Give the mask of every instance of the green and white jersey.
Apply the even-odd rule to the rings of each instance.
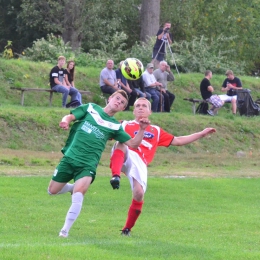
[[[114,139],[122,143],[123,143],[131,139],[130,135],[127,134],[123,129],[120,123],[114,118],[105,113],[101,107],[93,103],[89,103],[85,105],[82,105],[71,111],[71,112],[75,117],[77,121],[76,121],[71,128],[70,133],[65,145],[62,149],[64,155],[73,159],[77,161],[85,164],[90,167],[90,170],[95,171],[101,156],[102,152],[104,151],[107,140]]]

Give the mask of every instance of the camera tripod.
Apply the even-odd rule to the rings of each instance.
[[[172,57],[173,62],[175,66],[177,72],[179,76],[180,76],[176,63],[174,58],[173,53],[170,46],[169,42],[166,36],[166,34],[164,34],[162,38],[162,42],[160,47],[155,57],[154,58],[155,61],[164,43],[166,46],[166,43],[168,47]],[[167,50],[165,46],[165,52],[166,54],[167,52],[166,49]]]
[[[169,42],[166,36],[166,33],[165,33],[162,38],[162,42],[158,51],[155,57],[154,58],[155,61],[157,57],[163,45],[163,44],[167,44],[168,47],[172,57],[173,62],[175,66],[177,72],[180,78],[180,75],[175,61],[172,50],[171,49]],[[163,111],[162,106],[162,88],[160,88],[160,109],[161,113]],[[166,51],[166,46],[165,48],[165,53]]]

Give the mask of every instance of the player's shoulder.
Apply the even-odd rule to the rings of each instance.
[[[106,67],[102,69],[100,73],[103,74],[101,73],[106,73],[108,71],[107,67]]]
[[[128,124],[132,125],[138,123],[136,121],[132,120],[120,120],[118,121],[122,124],[128,125]]]
[[[120,122],[123,127],[130,126],[131,127],[132,126],[136,126],[140,124],[134,120],[120,120]]]
[[[149,126],[147,126],[151,128],[149,129],[155,129],[159,132],[162,128],[161,127],[157,125],[152,125],[152,124]]]

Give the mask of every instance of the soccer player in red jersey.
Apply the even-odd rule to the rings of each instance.
[[[163,146],[167,147],[171,145],[176,146],[186,145],[217,131],[213,128],[206,128],[202,131],[190,135],[177,137],[167,132],[158,126],[154,125],[148,125],[145,130],[143,140],[137,149],[133,149],[122,143],[116,142],[113,148],[110,165],[112,176],[110,182],[114,190],[115,189],[119,189],[120,181],[120,175],[121,171],[125,173],[130,182],[133,195],[133,199],[129,208],[127,219],[125,225],[122,230],[122,235],[130,235],[130,232],[139,216],[141,212],[144,201],[144,195],[147,185],[147,166],[153,159],[158,146]],[[145,98],[138,98],[134,104],[134,109],[133,113],[136,119],[132,121],[123,121],[122,125],[125,131],[133,138],[139,132],[139,121],[144,118],[148,119],[151,114],[151,103]]]

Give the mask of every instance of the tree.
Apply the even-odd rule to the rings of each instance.
[[[150,37],[155,36],[159,28],[160,16],[160,0],[142,0],[141,11],[141,31],[140,40],[146,43],[149,38]]]
[[[62,33],[62,35],[64,42],[70,42],[71,44],[72,49],[77,49],[82,46],[81,45],[83,36],[83,30],[86,19],[84,8],[82,8],[85,4],[86,0],[76,0],[70,1],[71,0],[67,1],[66,2],[64,9],[64,19],[63,23],[64,25],[64,29]]]
[[[49,33],[53,33],[57,35],[62,35],[65,42],[70,42],[73,49],[78,49],[81,45],[82,33],[82,29],[85,22],[84,15],[84,7],[86,0],[73,0],[75,1],[67,0],[48,1],[46,0],[37,1],[29,0],[22,0],[22,11],[20,12],[18,17],[24,21],[27,27],[28,27],[32,30],[37,30],[45,32],[46,36]]]

